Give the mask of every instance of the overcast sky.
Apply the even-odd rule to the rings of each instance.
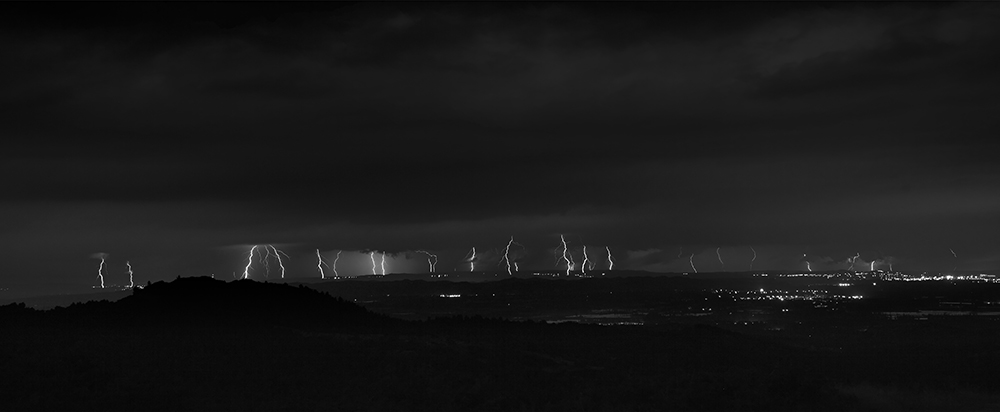
[[[563,233],[573,254],[610,247],[620,268],[685,271],[747,270],[755,251],[754,269],[839,269],[860,252],[856,264],[915,271],[1000,269],[1000,126],[1000,8],[994,4],[515,4],[230,5],[218,4],[4,5],[0,25],[0,212],[0,280],[94,284],[98,267],[94,253],[107,253],[109,283],[121,283],[129,260],[141,281],[214,273],[242,272],[250,244],[273,244],[290,255],[290,271],[299,276],[316,276],[315,248],[332,260],[339,249],[348,275],[370,272],[369,249],[390,252],[390,271],[427,271],[418,248],[440,254],[439,271],[463,266],[462,257],[475,245],[483,268],[496,267],[498,250],[514,235],[522,269],[559,269],[553,253]]]

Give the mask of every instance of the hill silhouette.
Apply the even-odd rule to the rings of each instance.
[[[91,301],[38,312],[38,316],[57,322],[109,327],[131,323],[136,327],[179,327],[218,326],[231,327],[240,326],[298,326],[354,328],[380,326],[394,321],[386,316],[373,313],[355,304],[309,288],[246,280],[226,282],[204,277],[178,278],[171,282],[158,282],[133,290],[131,295],[114,302],[104,301]],[[0,310],[31,312],[22,305],[9,305]]]
[[[191,278],[179,278],[170,283],[159,282],[142,289],[137,289],[133,295],[122,299],[114,305],[112,311],[118,315],[168,323],[180,320],[197,323],[201,319],[221,319],[227,322],[245,322],[257,324],[304,325],[336,327],[371,327],[394,322],[386,316],[373,313],[355,304],[303,286],[294,287],[286,285],[246,280],[226,282],[204,277]]]

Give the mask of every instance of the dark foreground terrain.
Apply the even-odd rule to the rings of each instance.
[[[396,320],[310,288],[245,281],[227,283],[206,278],[189,278],[152,285],[116,302],[94,302],[40,312],[16,305],[0,306],[0,410],[171,410],[517,411],[806,410],[832,411],[905,410],[1000,410],[994,374],[1000,364],[996,322],[960,326],[896,326],[853,346],[810,345],[709,326],[666,323],[638,327],[503,321],[472,317],[451,317],[420,321]]]

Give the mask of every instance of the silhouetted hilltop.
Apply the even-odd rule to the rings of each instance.
[[[130,324],[140,326],[159,326],[173,324],[194,326],[205,325],[252,325],[356,327],[370,327],[395,322],[386,316],[373,313],[358,305],[306,287],[244,280],[227,282],[204,277],[176,278],[173,282],[157,282],[142,288],[133,289],[132,294],[115,302],[101,301],[73,304],[67,307],[37,312],[19,303],[0,307],[0,316],[26,316],[86,324]]]
[[[141,289],[136,289],[132,295],[119,301],[124,310],[169,310],[178,313],[213,313],[250,316],[296,315],[301,316],[317,315],[360,316],[371,315],[368,311],[357,305],[309,288],[247,280],[228,282],[203,277],[179,278],[171,282],[158,282]]]

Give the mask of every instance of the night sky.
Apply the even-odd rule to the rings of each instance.
[[[700,272],[747,270],[755,250],[754,270],[846,269],[858,252],[857,267],[909,271],[1000,270],[1000,7],[995,4],[736,4],[230,4],[5,4],[0,11],[0,262],[0,282],[97,285],[98,253],[107,253],[107,283],[128,283],[125,262],[130,261],[138,282],[211,274],[228,279],[242,271],[251,244],[272,244],[287,253],[288,277],[317,277],[316,248],[330,261],[341,249],[340,274],[371,274],[368,251],[385,251],[390,272],[427,272],[423,249],[439,254],[438,271],[469,267],[462,258],[474,246],[479,254],[477,269],[498,269],[498,252],[513,235],[522,270],[562,270],[554,254],[563,234],[578,262],[585,244],[600,269],[610,247],[618,268],[670,272],[689,271],[692,258]]]

